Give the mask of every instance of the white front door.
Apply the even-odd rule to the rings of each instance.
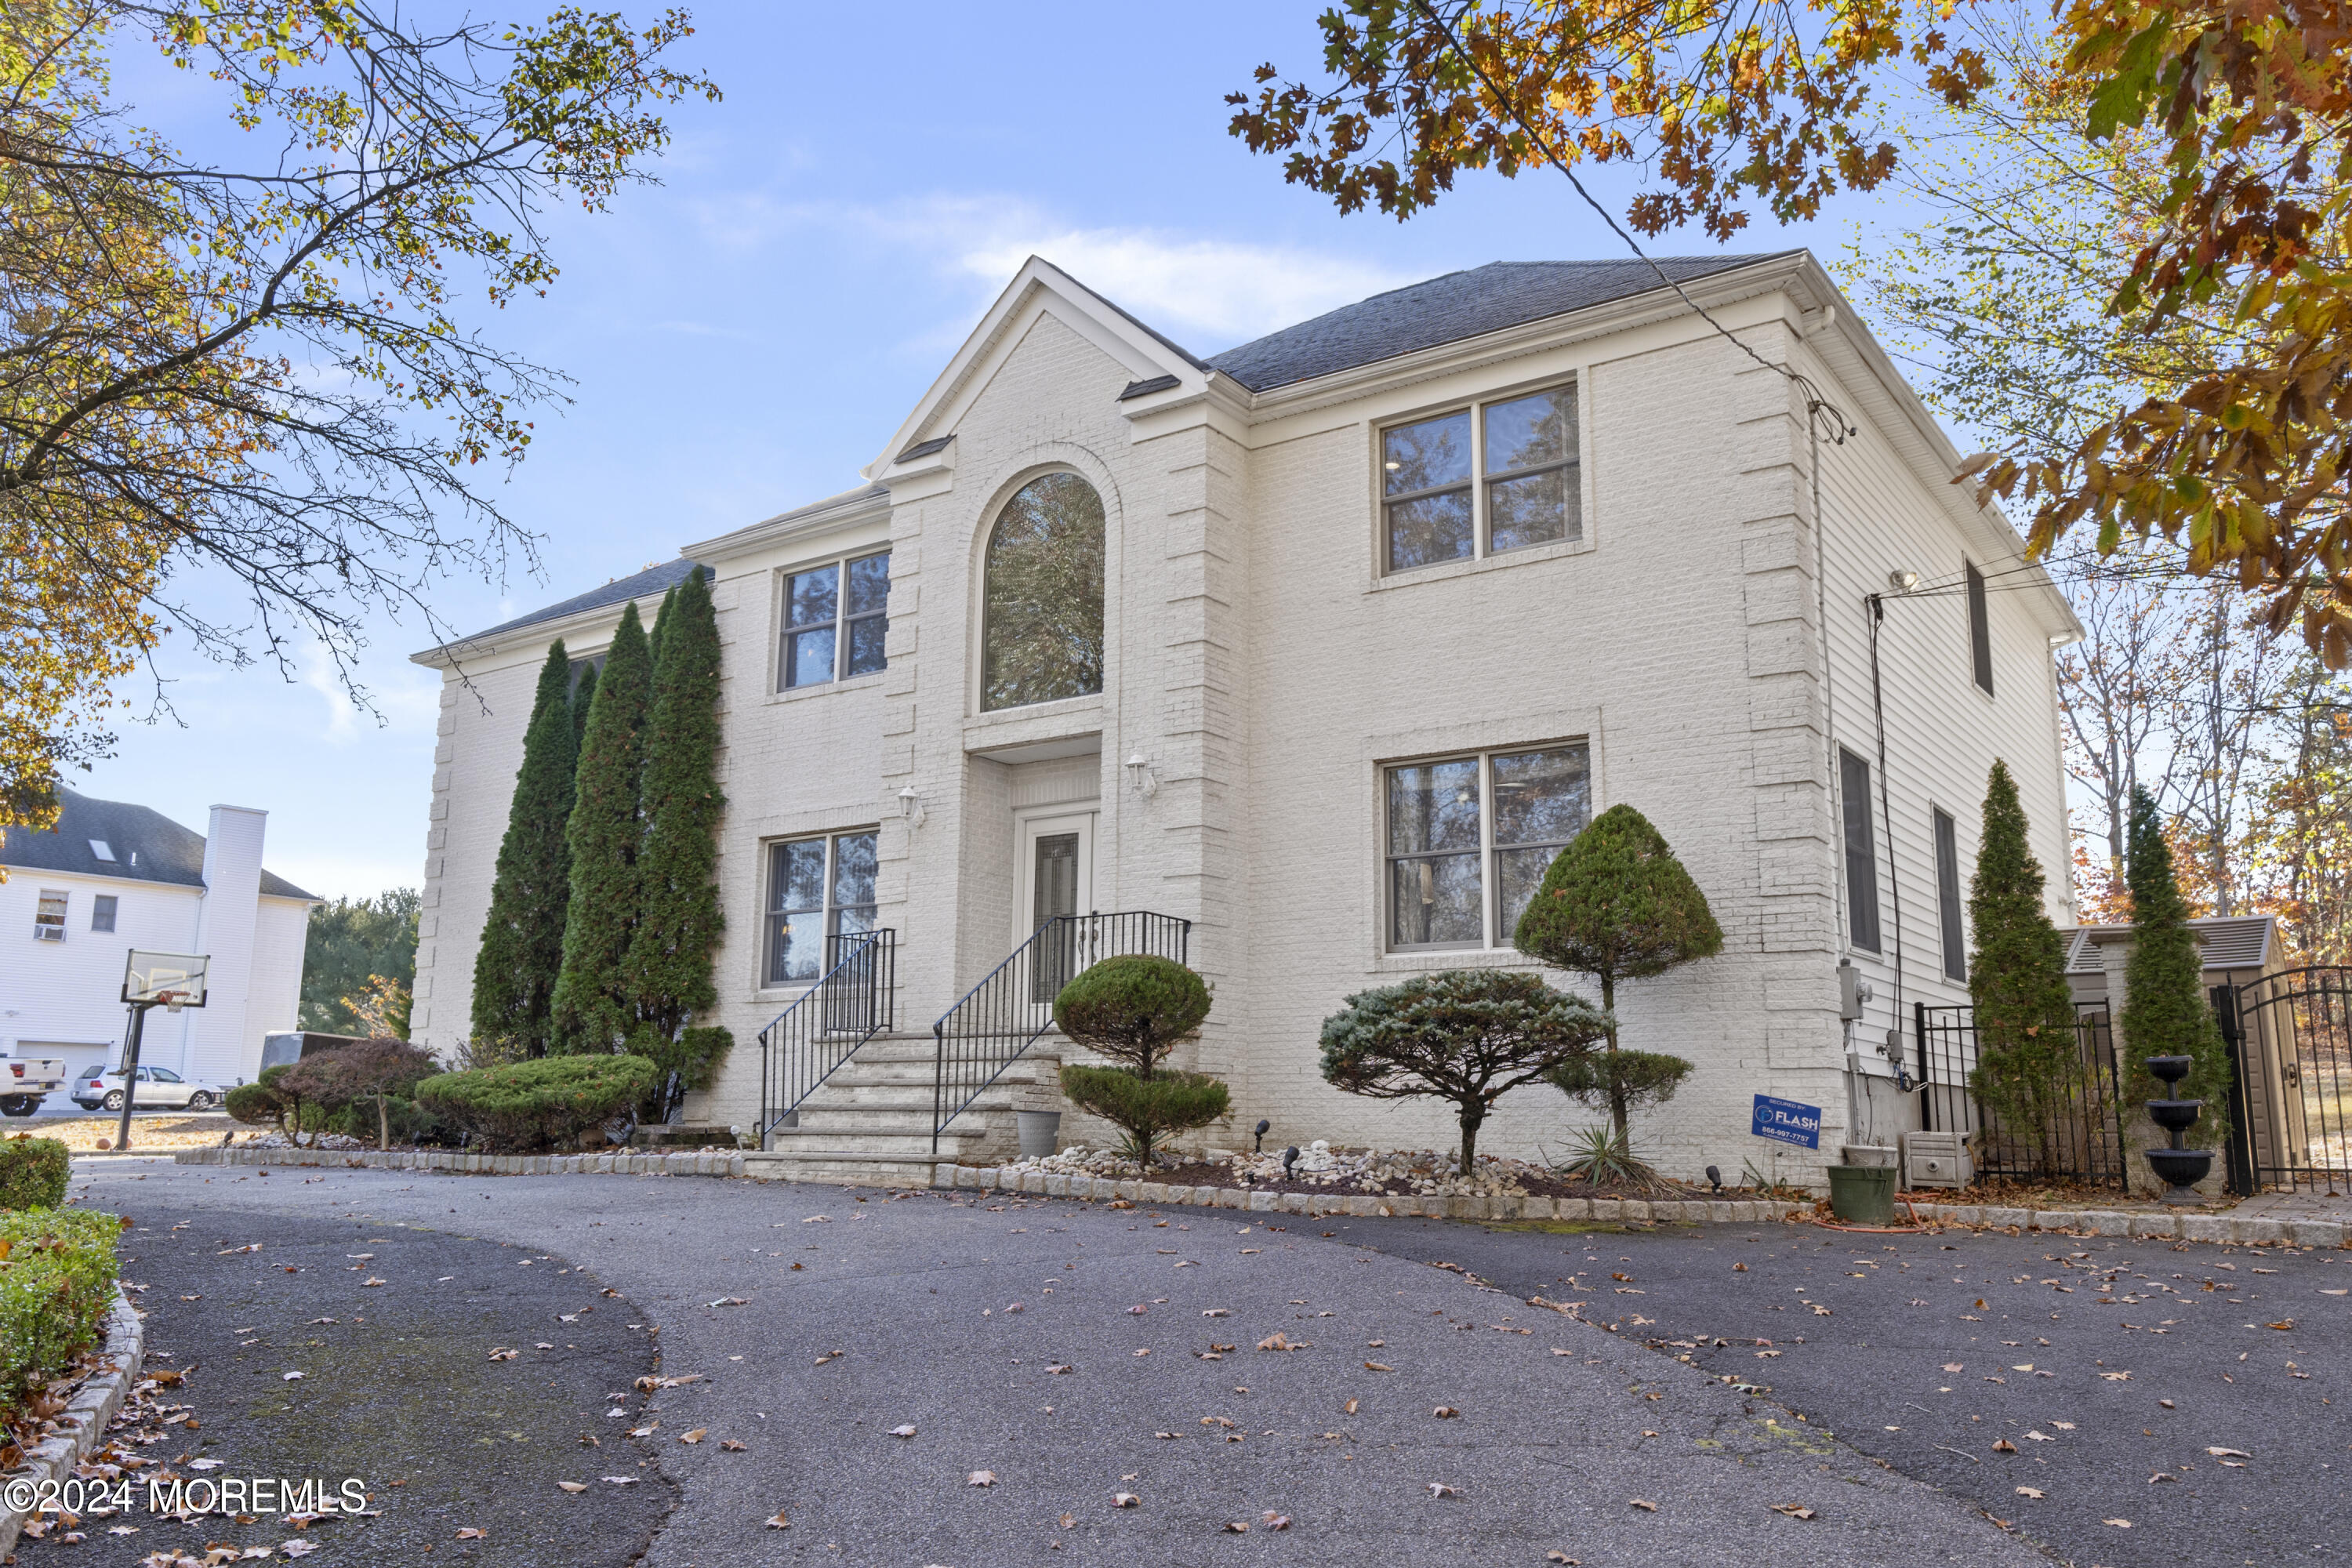
[[[1019,867],[1022,880],[1014,913],[1016,944],[1026,942],[1052,919],[1094,913],[1093,872],[1094,811],[1076,813],[1066,811],[1017,817]],[[1064,984],[1082,966],[1078,951],[1084,944],[1082,934],[1075,926],[1063,925],[1032,953],[1031,1003],[1048,1006]]]

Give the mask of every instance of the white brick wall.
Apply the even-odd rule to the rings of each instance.
[[[1592,748],[1594,810],[1630,802],[1657,822],[1708,896],[1727,935],[1722,956],[1620,991],[1626,1044],[1685,1055],[1700,1070],[1640,1135],[1676,1174],[1761,1154],[1747,1130],[1753,1092],[1822,1105],[1836,1142],[1847,1116],[1833,970],[1842,949],[1829,735],[1875,760],[1863,597],[1895,565],[1955,581],[1964,554],[1997,571],[1992,534],[1957,512],[1932,465],[1945,460],[1846,339],[1799,331],[1811,274],[1718,309],[1767,357],[1795,357],[1863,428],[1822,459],[1827,592],[1818,581],[1805,408],[1794,388],[1686,316],[1520,342],[1508,357],[1421,364],[1345,392],[1138,412],[1117,395],[1145,372],[1075,289],[1006,319],[941,395],[956,440],[946,457],[895,478],[890,505],[845,510],[831,529],[710,545],[727,655],[721,1012],[739,1050],[693,1115],[747,1121],[757,1101],[756,1031],[786,998],[757,988],[762,842],[792,834],[882,825],[882,921],[900,932],[901,1025],[918,1032],[1008,951],[1015,872],[1008,758],[1089,736],[1099,748],[1096,907],[1150,910],[1195,921],[1192,956],[1218,997],[1196,1060],[1233,1084],[1236,1124],[1270,1117],[1277,1142],[1451,1142],[1441,1108],[1370,1103],[1330,1090],[1316,1071],[1318,1026],[1348,992],[1450,963],[1517,963],[1516,954],[1388,955],[1380,950],[1378,764],[1395,758],[1582,737]],[[2063,614],[2035,593],[1993,595],[1999,699],[1970,686],[1963,603],[1950,595],[1893,605],[1881,648],[1906,956],[1905,999],[1957,1000],[1939,974],[1928,805],[1952,811],[1970,858],[1986,767],[2004,755],[2021,781],[2055,889],[2064,882],[2063,797],[2046,637]],[[1372,433],[1384,421],[1573,375],[1583,385],[1585,544],[1384,579],[1376,574]],[[1101,491],[1107,516],[1107,688],[1099,697],[983,715],[973,692],[978,563],[996,509],[1046,468],[1072,469]],[[606,614],[530,629],[467,664],[493,712],[458,693],[446,706],[419,968],[419,1034],[446,1049],[464,1030],[464,990],[516,763],[530,674],[557,629],[584,652],[611,623]],[[811,694],[773,694],[778,573],[871,547],[887,536],[894,555],[888,672]],[[1554,1150],[1586,1115],[1540,1086],[1507,1098],[1483,1136],[1495,1152]],[[1892,963],[1867,956],[1880,1037],[1894,1016]],[[1120,763],[1150,757],[1159,792],[1137,794]],[[925,805],[919,828],[898,816],[898,792],[911,785]]]

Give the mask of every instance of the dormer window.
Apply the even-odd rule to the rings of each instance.
[[[1572,384],[1469,406],[1383,430],[1381,444],[1384,570],[1391,573],[1581,538],[1580,449],[1576,387]]]
[[[115,863],[117,858],[109,842],[102,839],[91,839],[88,841],[95,858],[101,862]]]

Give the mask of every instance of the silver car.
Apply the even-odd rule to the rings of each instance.
[[[143,1065],[137,1069],[137,1083],[133,1104],[138,1108],[182,1108],[204,1111],[220,1103],[224,1093],[218,1087],[205,1081],[185,1079],[173,1070]],[[121,1110],[124,1102],[121,1068],[117,1067],[76,1080],[70,1098],[78,1104],[89,1110]]]

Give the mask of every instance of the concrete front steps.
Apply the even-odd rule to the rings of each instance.
[[[1015,1110],[1058,1109],[1059,1037],[1050,1034],[1013,1063],[933,1145],[936,1058],[935,1038],[927,1034],[882,1035],[868,1042],[802,1102],[795,1125],[780,1126],[769,1138],[766,1151],[745,1153],[746,1173],[772,1179],[926,1187],[938,1165],[1012,1159],[1017,1150]]]

